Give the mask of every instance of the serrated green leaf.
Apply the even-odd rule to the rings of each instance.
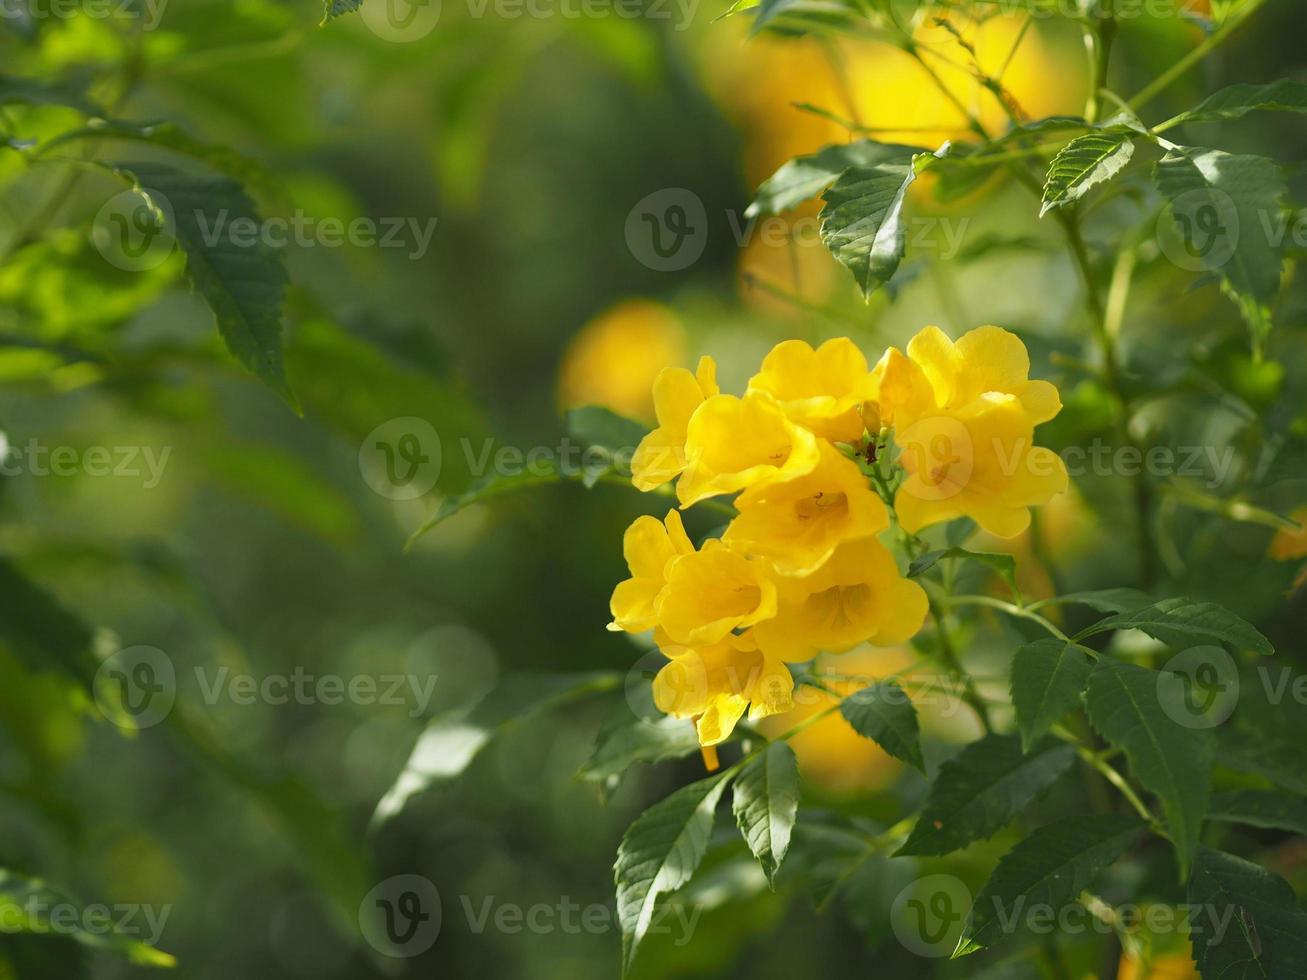
[[[797,759],[791,747],[785,741],[772,741],[767,748],[741,770],[734,783],[732,808],[739,828],[751,852],[758,861],[769,881],[774,884],[775,877],[787,853],[797,814],[799,798],[799,773]]]
[[[1129,848],[1145,827],[1144,821],[1132,816],[1101,815],[1070,817],[1036,829],[1003,857],[975,900],[954,956],[959,957],[996,944],[1019,926],[1022,915],[1033,908],[1059,910],[1077,898],[1105,868]]]
[[[1014,595],[1018,594],[1016,579],[1016,563],[1013,555],[998,553],[984,553],[971,551],[960,547],[953,547],[925,553],[910,562],[907,574],[909,578],[916,578],[933,568],[942,559],[962,559],[974,561],[987,565],[995,570],[1003,579],[1012,591]]]
[[[1265,655],[1274,654],[1274,649],[1269,640],[1253,626],[1231,611],[1215,603],[1199,601],[1183,597],[1175,597],[1156,602],[1144,607],[1109,617],[1083,631],[1077,639],[1111,630],[1138,629],[1169,645],[1177,646],[1193,642],[1217,642],[1228,646],[1238,652],[1249,651]]]
[[[688,882],[704,856],[713,827],[716,807],[730,778],[724,773],[685,786],[645,811],[629,826],[620,843],[614,869],[618,915],[623,937],[622,965],[623,975],[630,969],[640,944],[650,928],[659,896],[675,890]]]
[[[513,724],[571,702],[618,686],[621,679],[617,673],[602,672],[568,675],[534,674],[511,674],[470,709],[457,709],[432,719],[419,737],[403,769],[377,805],[371,822],[377,826],[398,814],[412,797],[434,786],[457,779],[492,739]]]
[[[1054,157],[1047,172],[1040,213],[1041,218],[1051,210],[1068,205],[1082,198],[1089,190],[1111,179],[1122,171],[1132,158],[1134,151],[1134,134],[1127,129],[1119,128],[1093,132],[1076,138],[1063,147]]]
[[[321,24],[325,24],[345,14],[357,11],[362,6],[363,0],[324,0],[324,16]]]
[[[1083,591],[1069,593],[1032,603],[1029,608],[1035,609],[1050,605],[1080,604],[1105,613],[1125,613],[1132,612],[1153,604],[1155,600],[1145,592],[1131,588],[1112,588],[1110,589]]]
[[[224,230],[236,222],[261,224],[253,205],[239,184],[227,177],[187,173],[166,164],[138,161],[110,164],[112,170],[126,178],[150,202],[172,218],[177,241],[187,259],[187,274],[194,288],[213,311],[219,331],[232,354],[287,402],[298,413],[299,405],[285,375],[282,328],[282,309],[288,280],[281,253],[258,240],[251,247],[238,246]]]
[[[1076,756],[1074,746],[1051,739],[1039,744],[1031,754],[1022,753],[1019,736],[990,734],[970,745],[940,767],[922,811],[907,841],[897,850],[897,855],[933,856],[950,853],[978,840],[985,840],[1004,827],[1072,765]]]
[[[1289,79],[1281,79],[1267,84],[1240,83],[1221,89],[1204,100],[1197,106],[1170,120],[1168,126],[1193,121],[1234,120],[1258,110],[1268,110],[1307,113],[1307,84]]]
[[[885,163],[910,162],[916,154],[930,152],[923,148],[865,140],[828,146],[814,154],[797,157],[788,161],[759,186],[754,199],[746,211],[746,218],[782,213],[814,197],[832,183],[845,171],[854,167],[870,168]]]
[[[603,406],[591,405],[568,410],[564,419],[568,433],[586,446],[600,448],[612,457],[630,456],[649,430],[641,423],[618,414]]]
[[[0,868],[0,921],[3,933],[22,933],[65,936],[88,948],[111,952],[125,958],[131,963],[143,966],[170,967],[177,965],[173,956],[122,933],[111,925],[103,929],[89,929],[83,924],[88,921],[80,903],[38,879],[22,876]]]
[[[917,712],[911,699],[895,680],[886,680],[872,684],[845,698],[840,705],[840,712],[857,733],[874,741],[889,754],[906,762],[924,773],[925,767],[920,745]]]
[[[1190,913],[1190,937],[1194,959],[1203,978],[1230,980],[1285,980],[1307,978],[1307,913],[1300,909],[1292,889],[1282,878],[1249,861],[1208,847],[1199,848],[1187,894]]]
[[[1226,154],[1222,151],[1193,147],[1172,147],[1154,169],[1154,182],[1170,205],[1189,260],[1220,277],[1223,289],[1236,301],[1259,346],[1271,327],[1270,303],[1279,290],[1283,253],[1275,222],[1282,221],[1287,190],[1281,171],[1274,161],[1260,156]]]
[[[1255,827],[1284,830],[1307,836],[1307,799],[1278,791],[1270,790],[1247,789],[1213,794],[1207,818],[1214,821],[1244,824]]]
[[[1132,773],[1139,782],[1162,800],[1182,875],[1188,873],[1209,801],[1212,746],[1210,731],[1182,726],[1162,707],[1157,671],[1103,657],[1090,676],[1085,704],[1092,725],[1107,742],[1124,750]]]
[[[595,747],[589,759],[579,771],[577,776],[588,781],[603,783],[621,775],[632,765],[639,762],[656,762],[689,755],[700,750],[696,729],[692,721],[668,716],[652,720],[634,718],[624,724],[608,726],[597,735]],[[627,710],[624,703],[619,710]]]
[[[821,239],[834,257],[852,273],[865,298],[892,278],[905,255],[906,239],[902,210],[907,191],[918,175],[935,157],[929,154],[918,154],[913,158],[888,161],[869,167],[853,167],[844,171],[823,195],[824,205],[819,215]],[[946,143],[935,156],[943,156],[949,151]]]
[[[1077,644],[1050,637],[1024,646],[1017,650],[1013,660],[1010,691],[1023,746],[1027,751],[1042,738],[1059,719],[1079,704],[1093,666],[1089,652]]]

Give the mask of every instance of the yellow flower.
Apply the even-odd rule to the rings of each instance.
[[[684,529],[679,512],[674,509],[666,514],[665,523],[649,516],[641,516],[634,521],[623,535],[623,551],[632,577],[617,585],[610,600],[610,609],[613,616],[609,629],[641,632],[653,628],[657,621],[656,602],[666,583],[667,567],[674,558],[692,553],[694,549]]]
[[[688,645],[711,644],[720,641],[734,630],[745,628],[776,615],[776,587],[764,563],[750,560],[715,539],[706,542],[701,550],[675,557],[667,567],[666,586],[655,603],[658,624],[672,643]]]
[[[1068,481],[1063,460],[1050,450],[1034,445],[1034,426],[1055,416],[1062,406],[1055,387],[1047,382],[1028,380],[1029,358],[1023,343],[1015,335],[994,326],[971,331],[955,344],[936,327],[926,327],[908,345],[906,357],[891,348],[876,367],[873,380],[881,418],[892,424],[906,478],[896,494],[896,514],[909,532],[962,516],[972,517],[984,530],[1006,539],[1022,533],[1029,525],[1029,507],[1042,504],[1066,489]]]
[[[625,416],[645,420],[652,418],[654,405],[649,393],[659,371],[684,360],[685,333],[675,315],[663,305],[647,300],[634,299],[622,301],[595,317],[578,332],[568,346],[560,372],[558,397],[562,410],[593,404],[606,406]]]
[[[722,537],[729,546],[748,554],[767,558],[781,575],[808,575],[822,565],[843,542],[873,536],[888,527],[888,514],[882,501],[870,488],[858,466],[825,441],[819,445],[820,461],[811,472],[790,481],[769,483],[746,490],[735,502],[739,513]]]
[[[870,379],[866,357],[849,338],[837,338],[825,342],[816,350],[802,340],[789,340],[775,346],[764,359],[760,371],[749,382],[748,390],[764,392],[774,397],[791,420],[821,437],[835,441],[856,442],[864,433],[863,407],[869,396]]]
[[[1288,561],[1307,556],[1307,507],[1302,507],[1293,512],[1289,517],[1301,526],[1298,531],[1279,530],[1272,541],[1269,552],[1270,557],[1279,561]]]
[[[761,648],[769,655],[791,663],[809,660],[819,652],[843,653],[864,642],[885,646],[905,642],[921,628],[928,610],[928,600],[922,587],[902,577],[890,551],[875,538],[865,538],[841,545],[825,565],[808,577],[779,579],[777,616],[758,625],[753,631]]]
[[[728,634],[717,642],[692,646],[659,643],[670,662],[654,677],[653,688],[654,704],[663,712],[680,718],[695,718],[700,745],[709,746],[725,741],[747,709],[751,721],[792,708],[793,679],[784,663],[761,652],[750,634],[740,635]]]
[[[653,384],[653,399],[658,426],[643,439],[633,455],[631,466],[634,485],[642,491],[650,491],[679,475],[686,467],[685,447],[687,428],[693,414],[705,400],[718,394],[715,361],[705,355],[700,359],[695,375],[683,368],[667,368],[660,372]]]
[[[778,403],[768,395],[755,392],[740,398],[728,395],[717,395],[706,400],[694,413],[689,422],[684,448],[686,465],[677,487],[677,495],[684,507],[714,495],[735,492],[753,485],[795,478],[811,471],[818,462],[817,442],[812,433],[790,421]]]

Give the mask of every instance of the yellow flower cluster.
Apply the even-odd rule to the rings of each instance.
[[[932,326],[909,342],[906,354],[891,347],[872,371],[863,353],[847,337],[828,341],[816,349],[799,340],[783,341],[767,355],[742,398],[719,392],[714,361],[705,356],[694,373],[678,367],[662,371],[653,387],[658,427],[643,439],[632,460],[633,483],[646,492],[673,481],[682,508],[718,495],[734,494],[735,515],[721,537],[694,548],[675,508],[662,520],[641,516],[626,531],[623,548],[631,575],[612,593],[612,630],[649,631],[669,661],[654,680],[655,703],[667,714],[695,719],[700,741],[707,747],[725,740],[747,710],[751,720],[790,709],[793,681],[786,664],[807,661],[820,652],[843,653],[863,643],[894,646],[920,630],[929,608],[925,591],[902,575],[894,555],[877,537],[890,526],[889,500],[901,527],[909,533],[965,515],[1000,537],[1017,535],[1029,524],[1029,508],[1066,489],[1066,472],[1058,456],[1033,444],[1034,426],[1055,416],[1061,405],[1052,384],[1028,380],[1029,358],[1020,338],[997,327],[978,328],[954,343]]]

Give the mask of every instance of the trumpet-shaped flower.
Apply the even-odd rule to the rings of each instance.
[[[793,679],[784,663],[777,658],[763,653],[749,632],[742,635],[728,634],[714,643],[686,646],[666,642],[666,637],[659,637],[660,647],[670,660],[655,677],[653,687],[654,704],[663,712],[680,718],[694,718],[700,743],[705,746],[715,745],[727,739],[740,719],[748,711],[751,721],[792,708]]]
[[[1029,527],[1029,507],[1042,504],[1067,488],[1067,474],[1061,459],[1050,450],[1034,445],[1034,426],[1055,416],[1062,406],[1056,390],[1050,383],[1028,380],[1029,360],[1024,346],[1017,336],[994,326],[971,331],[955,344],[936,328],[926,327],[909,342],[906,357],[891,348],[878,364],[872,378],[882,419],[892,425],[906,477],[896,496],[896,511],[903,526],[911,532],[965,515],[999,537],[1014,537]]]
[[[695,375],[683,368],[668,368],[659,373],[654,383],[653,396],[658,427],[645,436],[633,455],[631,465],[633,483],[641,491],[650,491],[678,476],[686,466],[685,447],[687,429],[692,415],[703,402],[719,393],[716,381],[716,366],[712,358],[705,356],[700,359]]]
[[[822,442],[818,464],[811,472],[789,481],[769,483],[746,490],[735,502],[739,513],[725,532],[722,540],[739,551],[769,559],[781,575],[808,575],[822,565],[843,542],[876,535],[888,526],[888,513],[882,501],[870,488],[859,467],[828,443]]]
[[[792,479],[811,471],[818,462],[817,441],[811,432],[791,422],[777,402],[768,395],[754,392],[740,399],[729,395],[717,395],[704,401],[690,419],[685,445],[685,470],[677,485],[678,498],[685,507],[714,495],[734,492],[763,483]]]
[[[825,342],[815,350],[802,340],[789,340],[775,346],[763,360],[760,371],[749,382],[748,390],[767,393],[778,401],[788,418],[820,437],[834,441],[857,442],[865,430],[864,407],[870,398],[870,378],[866,357],[849,338],[837,338]]]
[[[890,551],[873,536],[842,544],[825,564],[810,576],[778,580],[778,611],[775,617],[758,625],[752,632],[768,656],[795,663],[808,660],[821,651],[843,653],[864,642],[885,646],[905,642],[921,628],[928,610],[928,599],[922,587],[902,576]]]
[[[664,523],[650,516],[641,516],[634,521],[623,535],[623,551],[632,577],[617,585],[609,602],[613,620],[608,629],[641,632],[653,628],[657,621],[656,602],[666,583],[667,567],[674,558],[692,553],[694,549],[684,529],[679,512],[674,509],[667,513]]]
[[[747,628],[776,614],[776,586],[766,565],[760,561],[751,560],[727,547],[721,540],[706,541],[701,550],[676,557],[667,566],[666,586],[655,602],[657,622],[672,643],[688,645],[710,644],[719,641],[735,630]]]

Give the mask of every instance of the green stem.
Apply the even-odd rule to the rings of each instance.
[[[949,607],[966,606],[982,606],[998,610],[1014,617],[1026,619],[1039,624],[1053,636],[1068,643],[1072,639],[1054,623],[1042,615],[1027,608],[991,596],[975,595],[965,595],[951,598],[948,602]]]

